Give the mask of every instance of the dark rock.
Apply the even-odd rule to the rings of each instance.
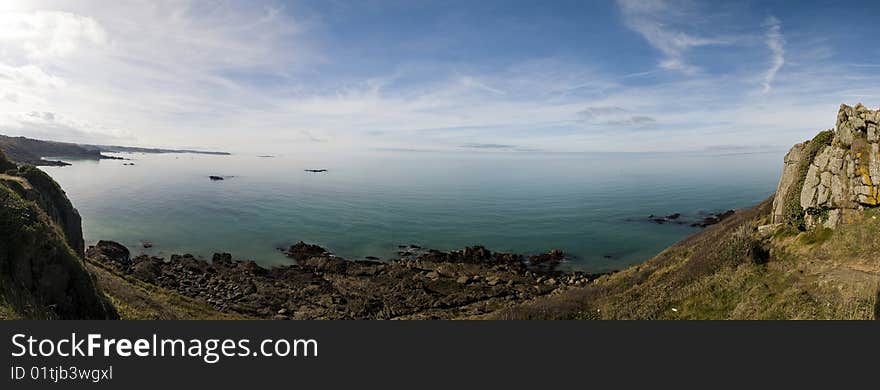
[[[321,256],[329,253],[323,248],[317,245],[304,243],[305,242],[301,241],[296,244],[292,246],[286,251],[286,255],[297,260],[305,260],[311,257],[317,256]]]
[[[719,223],[735,214],[735,210],[728,210],[722,213],[709,215],[699,222],[693,223],[689,226],[703,228]]]
[[[211,175],[210,177],[209,175],[209,179],[213,181],[219,181],[224,180],[224,177],[220,176]]]
[[[306,172],[317,173],[321,173],[326,172],[329,170],[325,169],[305,169]]]
[[[380,260],[380,258],[373,256],[366,256],[365,259],[370,260],[376,261]]]
[[[483,314],[549,293],[562,286],[581,286],[588,280],[579,274],[552,272],[542,269],[528,270],[529,263],[523,255],[493,252],[481,246],[467,247],[459,251],[444,252],[436,250],[421,251],[409,258],[385,262],[363,260],[349,261],[329,254],[324,248],[300,242],[287,249],[296,264],[266,269],[251,261],[235,261],[230,254],[216,253],[210,263],[190,255],[173,255],[169,263],[154,257],[138,256],[128,272],[134,277],[206,302],[219,310],[262,318],[317,319],[411,319],[450,318]],[[561,259],[566,256],[559,250],[538,256],[543,259]]]
[[[142,244],[143,248],[147,248],[145,249],[151,248],[153,247],[153,243],[148,241],[143,241]]]
[[[91,259],[99,261],[105,264],[112,265],[119,269],[126,270],[131,266],[130,252],[125,246],[113,241],[101,240],[95,245],[90,247],[86,252],[86,256]]]
[[[232,262],[232,255],[228,253],[214,253],[212,259],[212,264],[223,263],[227,264],[231,264]]]

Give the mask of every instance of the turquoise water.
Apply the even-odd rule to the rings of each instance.
[[[159,255],[190,253],[210,258],[212,252],[232,252],[235,258],[252,259],[265,265],[290,263],[277,249],[301,240],[320,245],[345,258],[392,257],[400,244],[416,244],[445,251],[479,243],[497,251],[536,253],[558,248],[576,257],[565,266],[592,271],[615,269],[643,261],[698,229],[680,225],[658,225],[646,222],[647,216],[680,213],[689,216],[751,206],[772,194],[781,171],[783,152],[720,155],[627,154],[435,153],[375,151],[323,157],[290,155],[267,158],[246,155],[216,156],[185,154],[119,154],[137,165],[125,166],[121,160],[72,161],[72,166],[43,168],[61,184],[83,217],[84,234],[88,243],[103,239],[117,240],[137,252]],[[208,175],[234,176],[222,181],[209,181]],[[154,248],[142,249],[140,241],[153,242]],[[303,172],[315,168],[327,168],[327,173]]]

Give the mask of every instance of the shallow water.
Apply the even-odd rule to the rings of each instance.
[[[576,257],[566,267],[594,271],[616,269],[645,260],[669,245],[699,230],[686,226],[647,223],[647,216],[681,213],[686,217],[754,205],[772,194],[781,171],[783,152],[721,155],[697,154],[633,154],[431,153],[375,151],[336,156],[279,156],[268,158],[246,155],[218,156],[186,154],[119,154],[137,165],[125,166],[121,160],[72,161],[72,166],[43,168],[61,184],[83,217],[84,234],[88,244],[100,239],[117,240],[137,252],[161,255],[191,253],[209,258],[213,252],[232,252],[235,258],[252,259],[265,265],[290,263],[277,249],[301,240],[322,245],[343,258],[392,257],[400,244],[416,244],[445,251],[479,243],[497,251],[536,253],[558,248]],[[208,175],[234,176],[222,181],[209,181]],[[325,174],[303,171],[316,168],[329,169]],[[142,240],[155,244],[152,249],[142,249]]]

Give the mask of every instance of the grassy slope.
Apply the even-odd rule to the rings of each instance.
[[[95,275],[100,288],[119,312],[120,318],[126,320],[143,320],[154,319],[171,320],[178,319],[182,320],[197,319],[247,319],[240,315],[223,313],[215,310],[206,303],[135,279],[95,263],[87,262],[87,269]]]
[[[784,229],[770,238],[756,233],[756,227],[768,223],[771,204],[769,200],[751,209],[742,211],[720,224],[687,238],[664,251],[645,263],[599,279],[589,286],[536,301],[494,314],[493,318],[512,319],[871,319],[877,316],[880,279],[880,239],[880,210],[866,210],[859,220],[835,231],[821,231],[796,234]]]

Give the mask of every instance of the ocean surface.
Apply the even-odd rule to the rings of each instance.
[[[414,244],[447,251],[478,243],[498,252],[541,253],[557,247],[573,256],[563,267],[591,271],[618,269],[643,261],[698,229],[684,225],[650,223],[647,216],[680,213],[689,221],[709,213],[752,206],[772,195],[782,168],[783,151],[742,154],[697,153],[691,154],[551,154],[529,153],[453,153],[377,151],[325,156],[280,155],[269,158],[254,155],[116,154],[131,160],[70,161],[72,166],[43,168],[62,185],[81,214],[87,245],[101,239],[118,240],[136,253],[167,256],[173,253],[192,253],[209,259],[214,252],[230,252],[237,259],[252,259],[264,265],[291,263],[277,249],[302,241],[318,244],[349,259],[371,256],[392,258],[400,245]],[[227,176],[226,180],[210,181],[208,175]],[[309,173],[304,169],[328,169],[326,173]],[[144,240],[153,244],[151,249],[142,248]]]

